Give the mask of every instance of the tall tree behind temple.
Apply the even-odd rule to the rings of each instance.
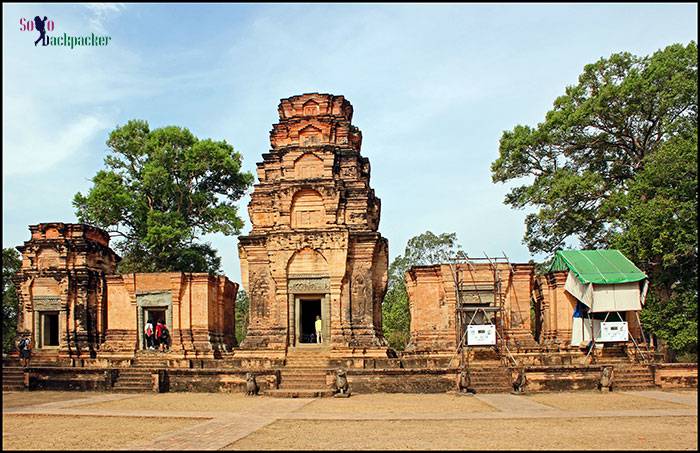
[[[120,272],[153,272],[157,271],[220,272],[220,257],[208,243],[198,243],[197,238],[209,233],[239,234],[243,224],[235,204],[254,180],[250,173],[241,171],[241,156],[227,142],[196,138],[188,129],[173,126],[150,130],[147,121],[133,120],[111,132],[107,142],[110,152],[104,160],[106,170],[101,170],[92,178],[93,186],[86,195],[76,194],[73,201],[79,220],[104,228],[119,239],[115,246],[123,258],[119,268]]]
[[[425,265],[447,263],[449,259],[454,257],[460,250],[455,233],[445,233],[437,235],[427,230],[426,232],[412,238],[408,241],[404,254],[396,257],[389,266],[388,275],[388,289],[383,302],[382,309],[383,317],[382,321],[384,334],[391,347],[397,350],[403,350],[408,342],[410,335],[410,315],[408,295],[405,284],[405,272],[415,265]]]
[[[678,353],[695,351],[697,342],[697,294],[695,285],[697,271],[697,44],[691,41],[687,46],[675,43],[644,58],[621,52],[585,66],[576,86],[569,86],[536,128],[520,125],[502,134],[498,158],[491,166],[493,182],[503,182],[527,178],[528,183],[513,188],[504,201],[515,208],[536,207],[538,211],[526,217],[525,241],[531,252],[551,253],[559,248],[570,247],[575,238],[583,248],[618,247],[649,275],[653,289],[643,315],[646,327]]]
[[[3,248],[2,264],[3,268],[2,303],[3,330],[2,334],[3,340],[3,352],[7,353],[15,350],[14,343],[17,325],[18,303],[18,298],[12,278],[19,270],[21,266],[21,258],[17,250],[10,248]]]

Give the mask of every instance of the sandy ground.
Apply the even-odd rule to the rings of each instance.
[[[80,399],[84,399],[95,395],[96,393],[67,392],[57,391],[43,391],[39,392],[3,392],[2,405],[4,409],[28,406],[39,404],[62,401],[66,401]]]
[[[185,411],[200,412],[239,412],[243,410],[247,412],[266,409],[268,399],[264,398],[248,397],[242,394],[214,393],[165,393],[161,394],[146,394],[123,400],[81,405],[77,408],[84,409],[121,410],[131,410],[135,411],[160,409],[173,412]]]
[[[345,450],[360,449],[425,449],[429,450],[492,449],[616,449],[697,449],[697,417],[647,418],[624,417],[626,418],[567,419],[547,420],[539,419],[525,420],[415,421],[307,421],[303,423],[290,420],[281,420],[261,429],[230,445],[225,449],[273,449]]]
[[[150,438],[169,431],[180,429],[198,422],[194,420],[184,419],[147,419],[136,417],[100,417],[21,415],[3,414],[2,424],[3,428],[2,449],[7,450],[27,449],[50,450],[55,449],[74,450],[122,449],[135,440]]]
[[[636,394],[585,392],[538,394],[522,396],[501,395],[496,398],[483,396],[467,397],[454,394],[389,394],[355,395],[347,399],[292,400],[262,397],[247,397],[241,394],[179,393],[126,395],[95,392],[37,392],[3,393],[3,449],[124,449],[134,442],[152,443],[160,435],[166,436],[148,449],[179,449],[189,445],[201,449],[344,449],[668,449],[697,449],[696,391],[671,392],[684,394],[683,404],[653,399],[659,392]],[[162,410],[171,417],[144,418],[147,412]],[[676,410],[670,414],[641,417],[652,410]],[[536,417],[556,408],[564,412],[553,418]],[[615,410],[638,411],[632,414],[613,414]],[[594,418],[582,416],[593,411],[600,411]],[[27,411],[32,415],[15,415],[12,411]],[[50,408],[36,405],[53,402]],[[206,419],[184,418],[203,415]],[[120,398],[106,402],[99,399]]]
[[[354,395],[347,399],[340,399],[334,398],[317,400],[301,409],[299,413],[310,414],[341,414],[348,413],[365,415],[369,418],[373,417],[388,417],[401,414],[425,414],[453,412],[487,412],[496,411],[493,407],[473,397],[450,394],[379,394],[366,395]]]
[[[603,393],[596,391],[587,392],[582,391],[574,393],[548,393],[528,395],[525,397],[537,402],[557,409],[579,411],[591,411],[598,410],[602,411],[615,410],[636,410],[659,409],[682,409],[688,407],[679,404],[615,392]]]

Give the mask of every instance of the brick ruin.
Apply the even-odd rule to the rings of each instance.
[[[411,318],[411,340],[405,351],[415,354],[455,354],[464,333],[463,328],[470,321],[477,323],[485,322],[484,312],[495,316],[501,335],[512,343],[525,347],[537,346],[531,331],[530,298],[534,277],[534,265],[525,263],[482,263],[459,263],[452,268],[448,264],[412,267],[406,274],[406,281]],[[463,311],[461,323],[457,312]],[[461,300],[457,301],[458,293]]]
[[[599,365],[586,362],[582,350],[570,345],[573,299],[564,290],[565,272],[536,276],[533,264],[496,261],[415,266],[405,274],[411,317],[409,346],[398,354],[388,347],[382,333],[382,303],[387,287],[388,241],[378,232],[381,204],[370,186],[370,163],[361,153],[362,133],[352,124],[353,108],[343,96],[313,93],[280,100],[279,120],[270,133],[271,149],[257,165],[257,179],[248,209],[253,229],[238,242],[243,286],[250,298],[248,333],[241,345],[236,345],[234,308],[238,285],[225,277],[185,273],[115,274],[119,258],[109,247],[109,234],[85,224],[45,223],[30,226],[31,239],[17,249],[22,253],[22,267],[14,279],[19,295],[18,331],[33,336],[33,369],[5,367],[2,377],[11,376],[20,388],[182,391],[245,391],[247,373],[254,373],[266,393],[279,396],[324,396],[331,393],[337,367],[345,368],[351,387],[358,392],[441,392],[454,390],[465,365],[459,347],[467,318],[482,322],[480,311],[493,314],[501,338],[497,347],[475,347],[470,350],[492,353],[470,356],[472,377],[479,392],[509,392],[514,361],[527,368],[532,390],[594,389],[604,363],[614,363],[621,388],[697,386],[697,367],[639,363],[622,348],[616,356],[599,355]],[[146,319],[162,318],[171,331],[172,349],[166,354],[144,352],[143,325]],[[321,319],[321,338],[315,338],[315,318]]]
[[[309,320],[320,316],[323,324],[322,345],[333,353],[342,355],[361,348],[364,355],[373,354],[386,357],[386,342],[382,336],[381,305],[387,286],[388,244],[378,231],[381,204],[370,185],[370,163],[360,152],[362,137],[361,131],[351,124],[353,108],[344,97],[325,94],[306,94],[281,100],[279,107],[279,120],[270,133],[271,149],[257,165],[258,182],[251,197],[249,211],[252,227],[251,234],[238,238],[243,286],[250,296],[250,321],[242,349],[283,356],[287,348],[304,347],[312,333]]]
[[[216,358],[236,347],[235,328],[235,302],[238,286],[224,276],[211,276],[206,273],[161,272],[157,273],[137,273],[107,276],[109,324],[101,357],[114,359],[133,357],[137,351],[146,349],[143,329],[136,326],[144,326],[148,319],[154,324],[160,319],[169,329],[171,334],[170,357],[187,358]]]
[[[105,335],[107,312],[106,285],[105,276],[114,272],[120,259],[109,247],[109,235],[101,229],[86,225],[55,222],[29,226],[32,238],[17,248],[22,254],[21,271],[14,277],[19,299],[18,322],[18,332],[31,334],[37,360],[64,361],[70,358],[95,358]]]

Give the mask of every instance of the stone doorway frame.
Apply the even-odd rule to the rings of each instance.
[[[67,312],[65,306],[63,305],[59,296],[34,296],[32,299],[33,322],[32,343],[32,348],[47,350],[57,350],[69,340],[65,328],[67,321]],[[44,314],[58,314],[58,336],[59,344],[54,346],[44,345],[43,331]]]
[[[330,278],[326,276],[292,276],[290,275],[287,280],[288,292],[288,306],[289,317],[288,328],[288,346],[297,348],[318,347],[319,343],[300,343],[299,339],[300,327],[300,305],[302,300],[317,299],[321,300],[321,316],[323,321],[322,340],[319,346],[326,347],[330,346],[330,325],[331,321],[330,316]]]
[[[145,320],[145,312],[150,309],[156,309],[165,310],[166,325],[171,333],[174,331],[173,321],[172,296],[169,291],[151,292],[137,293],[137,333],[138,341],[137,350],[141,350],[145,349],[145,337],[144,332]]]

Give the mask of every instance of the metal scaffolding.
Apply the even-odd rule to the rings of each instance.
[[[467,332],[470,325],[487,323],[495,325],[496,337],[496,344],[492,346],[495,350],[499,357],[517,366],[516,361],[508,349],[505,333],[505,302],[508,282],[503,283],[499,267],[507,266],[510,278],[513,274],[513,268],[507,256],[489,257],[485,252],[483,257],[470,257],[465,253],[461,253],[448,260],[454,283],[456,302],[455,319],[456,333],[459,340],[456,352],[464,363],[464,354],[468,351]],[[476,278],[477,274],[476,264],[488,263],[491,279],[485,280]],[[482,297],[487,289],[491,290],[492,297],[485,301]],[[466,298],[471,297],[471,304]]]

